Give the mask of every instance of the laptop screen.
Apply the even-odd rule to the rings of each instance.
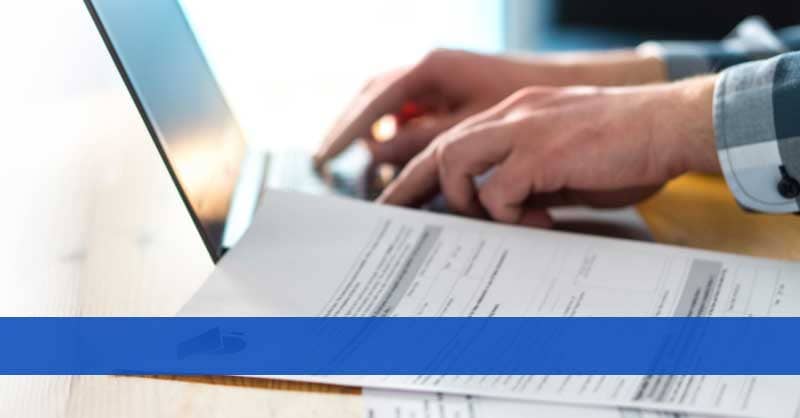
[[[222,240],[224,229],[246,144],[239,128],[207,63],[179,4],[173,0],[146,0],[130,1],[108,0],[86,0],[87,5],[168,168],[215,262],[222,254]]]

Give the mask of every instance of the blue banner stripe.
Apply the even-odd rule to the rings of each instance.
[[[0,374],[447,374],[790,374],[800,374],[800,318],[245,318],[50,317],[46,318],[1,318]]]

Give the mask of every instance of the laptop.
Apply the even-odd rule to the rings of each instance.
[[[249,146],[220,88],[180,5],[177,0],[85,0],[86,5],[169,172],[191,216],[212,259],[216,262],[233,246],[246,230],[262,199],[262,194],[266,187],[287,188],[313,193],[337,193],[362,198],[375,198],[386,182],[369,163],[368,153],[364,148],[354,147],[319,173],[313,169],[310,155],[298,152],[267,153]]]
[[[354,146],[329,164],[322,173],[313,170],[311,155],[299,152],[266,153],[249,147],[177,0],[85,0],[88,9],[123,79],[163,161],[212,259],[216,263],[234,245],[247,229],[259,205],[267,200],[262,195],[267,188],[289,189],[318,194],[335,193],[363,199],[375,198],[392,177],[391,171],[372,165],[364,147]],[[634,208],[595,210],[583,208],[559,208],[551,211],[558,229],[630,239],[652,240],[647,227]],[[440,195],[422,208],[439,212],[447,212],[445,200]]]

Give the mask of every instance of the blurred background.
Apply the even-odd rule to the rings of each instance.
[[[189,294],[175,293],[168,282],[145,285],[141,278],[158,274],[178,280],[202,280],[212,267],[127,92],[81,0],[15,1],[0,14],[0,108],[3,125],[0,159],[0,255],[0,314],[120,314],[125,307],[81,304],[96,292],[106,300],[147,300],[155,292],[170,298],[171,304],[153,302],[144,312],[139,304],[133,313],[160,313],[180,306]],[[271,148],[314,148],[339,111],[371,74],[413,62],[434,47],[463,48],[486,52],[612,48],[633,46],[646,39],[720,39],[743,17],[760,13],[777,28],[800,21],[800,3],[788,1],[769,2],[672,0],[668,2],[558,0],[350,0],[320,1],[182,0],[189,18],[233,108],[250,140]],[[106,277],[119,277],[128,287],[111,286]]]
[[[433,47],[465,48],[480,51],[592,49],[631,46],[648,39],[719,39],[746,15],[759,14],[778,27],[800,21],[800,3],[788,1],[756,2],[740,1],[712,2],[673,0],[668,2],[552,0],[443,0],[365,1],[361,0],[261,2],[245,0],[183,0],[182,2],[229,99],[250,139],[275,147],[291,145],[309,148],[314,146],[339,109],[369,75],[412,62]],[[52,102],[119,88],[122,84],[81,1],[17,1],[12,9],[0,15],[0,40],[4,57],[0,80],[7,116],[19,112],[24,103]]]

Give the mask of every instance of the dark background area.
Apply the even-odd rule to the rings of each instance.
[[[673,0],[660,1],[634,0],[597,1],[583,0],[557,0],[554,5],[554,16],[557,24],[563,26],[579,25],[645,34],[666,38],[676,38],[719,39],[729,32],[735,25],[747,16],[761,15],[774,27],[778,28],[800,23],[800,1],[756,1],[734,0],[725,1]]]
[[[539,51],[584,50],[633,47],[647,40],[719,40],[726,36],[737,24],[747,17],[757,15],[764,17],[771,26],[776,29],[800,24],[800,0],[756,1],[732,0],[727,1],[673,0],[658,1],[634,0],[595,1],[589,0],[530,0],[534,5],[534,13],[538,18],[537,28],[533,39],[532,48]]]

